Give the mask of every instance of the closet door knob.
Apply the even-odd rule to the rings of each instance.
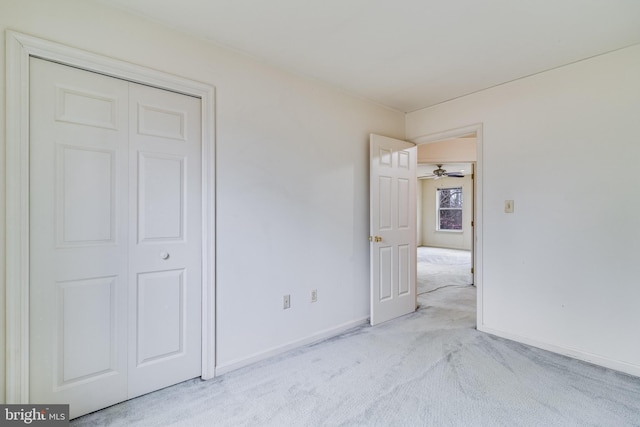
[[[170,257],[170,254],[168,252],[164,252],[164,251],[160,253],[160,255],[161,259],[166,260]]]

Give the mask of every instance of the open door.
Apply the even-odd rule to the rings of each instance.
[[[371,270],[370,274],[371,298],[370,321],[373,325],[416,311],[416,185],[417,149],[415,144],[378,135],[370,134],[370,260]]]

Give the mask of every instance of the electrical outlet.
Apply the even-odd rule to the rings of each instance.
[[[283,309],[289,309],[290,307],[290,295],[284,295],[283,300]]]
[[[317,302],[317,290],[315,289],[314,288],[311,292],[311,301],[312,303]]]

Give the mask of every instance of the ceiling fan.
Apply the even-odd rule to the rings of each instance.
[[[442,168],[443,164],[437,164],[438,168],[434,170],[432,175],[420,176],[419,179],[438,179],[444,177],[445,177],[461,178],[465,176],[460,172],[448,172],[444,169]]]

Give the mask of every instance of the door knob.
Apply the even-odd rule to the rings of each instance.
[[[160,253],[160,255],[161,259],[166,260],[170,257],[170,254],[168,252],[164,252],[164,251]]]
[[[382,237],[378,236],[369,236],[369,240],[370,242],[374,242],[378,243],[382,241]]]

